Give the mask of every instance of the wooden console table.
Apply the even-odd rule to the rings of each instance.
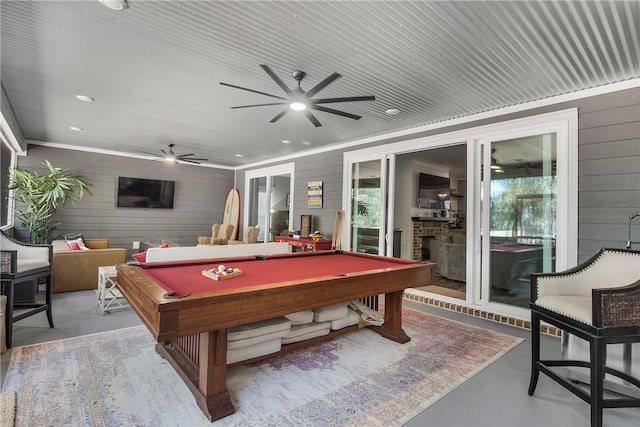
[[[323,239],[317,241],[307,237],[295,238],[288,236],[276,236],[275,239],[276,242],[285,242],[291,245],[293,250],[299,249],[302,251],[310,251],[329,250],[331,249],[332,241]]]

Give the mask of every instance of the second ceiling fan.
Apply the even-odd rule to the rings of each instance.
[[[178,162],[182,162],[194,164],[200,164],[201,161],[209,161],[205,158],[191,157],[196,155],[192,153],[186,154],[182,154],[178,155],[174,153],[173,148],[176,144],[171,143],[167,145],[168,147],[168,152],[163,149],[159,149],[162,155],[139,150],[136,149],[135,151],[157,157],[158,159],[173,163]]]
[[[279,96],[256,90],[221,82],[219,83],[222,85],[255,93],[280,100],[279,102],[246,105],[231,107],[232,109],[236,109],[258,107],[280,105],[285,105],[284,109],[269,122],[273,123],[276,122],[291,110],[302,111],[315,127],[323,126],[310,110],[315,110],[338,115],[356,120],[360,120],[361,116],[326,107],[320,104],[362,101],[374,101],[376,96],[361,96],[312,99],[316,94],[333,82],[343,76],[336,71],[308,91],[304,91],[301,87],[301,83],[307,73],[301,71],[295,71],[291,74],[297,82],[298,86],[292,89],[288,87],[280,77],[267,65],[261,64],[260,66],[276,83],[286,94],[288,97]]]

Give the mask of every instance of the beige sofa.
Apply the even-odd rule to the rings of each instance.
[[[437,272],[440,276],[450,280],[466,282],[466,236],[463,234],[442,234],[436,234],[435,238],[430,241],[430,248],[431,260],[437,263]]]
[[[123,248],[109,248],[109,239],[84,239],[85,244],[91,250],[70,250],[65,240],[56,240],[52,241],[53,249],[53,293],[92,289],[96,289],[98,281],[98,266],[111,266],[127,262],[127,250]]]

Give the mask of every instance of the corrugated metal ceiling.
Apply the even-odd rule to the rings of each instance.
[[[277,156],[465,116],[640,77],[639,1],[253,1],[130,1],[128,9],[115,13],[95,1],[3,1],[1,5],[1,80],[26,139],[127,152],[137,149],[154,152],[174,142],[177,152],[194,152],[219,164],[235,166]],[[336,70],[344,76],[321,92],[322,97],[376,95],[376,101],[335,104],[331,107],[364,117],[358,121],[320,112],[314,113],[323,126],[316,129],[305,117],[291,112],[275,124],[268,122],[281,111],[281,106],[231,110],[231,106],[274,101],[263,96],[219,85],[221,81],[281,96],[283,92],[257,65],[266,63],[291,87],[296,85],[290,73],[299,69],[308,73],[301,85],[306,91]],[[76,93],[94,96],[97,101],[89,105],[75,100]],[[393,117],[384,113],[389,108],[398,108],[401,113]],[[86,130],[77,134],[68,130],[73,124]]]

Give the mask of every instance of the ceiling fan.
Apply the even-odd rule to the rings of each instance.
[[[356,120],[359,120],[362,116],[349,113],[320,105],[321,104],[363,101],[374,101],[376,96],[362,96],[313,99],[313,96],[338,79],[343,76],[336,71],[308,91],[304,91],[301,87],[301,83],[307,73],[301,71],[296,71],[292,72],[292,76],[297,81],[298,87],[291,89],[275,73],[268,65],[259,65],[276,83],[286,93],[287,98],[243,87],[221,82],[220,84],[226,86],[255,93],[277,99],[282,100],[280,102],[246,105],[231,107],[232,109],[236,109],[258,107],[280,105],[287,105],[284,109],[269,122],[274,123],[276,122],[291,110],[298,111],[302,111],[315,127],[323,126],[310,110],[315,110],[338,115]]]
[[[177,155],[173,152],[173,147],[176,145],[171,143],[168,146],[168,151],[163,150],[165,149],[160,149],[162,155],[155,153],[151,153],[139,150],[135,150],[138,152],[154,156],[161,160],[164,160],[168,162],[183,162],[195,164],[200,164],[201,161],[209,161],[205,158],[195,158],[193,153]]]
[[[501,173],[510,172],[511,175],[516,174],[520,176],[540,176],[543,172],[541,160],[535,161],[525,161],[522,159],[514,159],[511,161],[500,161],[495,157],[496,149],[492,147],[491,154],[491,163],[490,167],[493,173]],[[551,163],[551,170],[554,175],[556,168],[556,163],[555,161]],[[523,169],[524,175],[522,172]]]

